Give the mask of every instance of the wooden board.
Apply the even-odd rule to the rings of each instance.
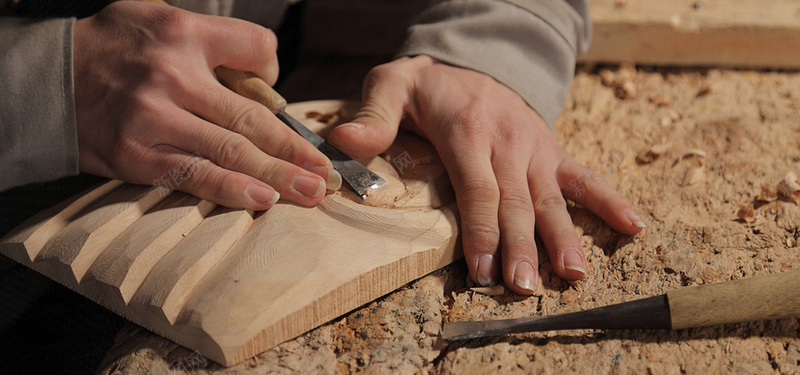
[[[686,0],[661,1],[657,0],[589,0],[594,31],[592,43],[587,54],[578,59],[583,62],[631,63],[652,65],[783,68],[800,68],[800,2],[793,0],[710,0],[704,1]]]
[[[331,193],[313,209],[280,202],[265,213],[219,207],[201,199],[156,187],[133,185],[112,181],[38,214],[0,240],[1,253],[53,279],[142,326],[190,348],[223,365],[233,365],[318,326],[457,259],[457,222],[453,194],[443,167],[431,145],[412,134],[403,133],[385,154],[362,162],[389,182],[363,201],[349,190]],[[323,101],[293,104],[286,111],[324,136],[336,122],[335,118],[326,123],[307,118],[313,112],[347,117],[358,105],[336,101]]]

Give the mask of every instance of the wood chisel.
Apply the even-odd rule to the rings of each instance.
[[[239,71],[223,67],[217,67],[215,71],[219,80],[229,88],[243,96],[256,101],[266,106],[283,122],[315,146],[321,152],[331,160],[334,169],[340,173],[344,181],[363,199],[367,199],[367,190],[377,188],[384,184],[385,180],[328,143],[284,111],[287,104],[286,100],[281,96],[269,85],[259,77],[252,73]]]
[[[800,270],[784,273],[713,284],[683,288],[658,296],[576,312],[546,316],[499,320],[443,323],[442,338],[449,341],[527,332],[576,329],[679,329],[800,316]]]
[[[384,184],[385,180],[328,143],[323,139],[308,129],[301,123],[289,115],[284,110],[287,104],[286,100],[268,84],[255,74],[227,68],[221,66],[214,69],[218,79],[229,88],[241,95],[264,105],[272,111],[279,119],[306,139],[331,160],[334,169],[341,174],[342,178],[362,199],[366,200],[368,190],[377,188]],[[164,0],[144,0],[144,1],[168,5]]]

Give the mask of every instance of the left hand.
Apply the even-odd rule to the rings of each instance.
[[[385,151],[394,140],[403,116],[408,114],[415,123],[414,131],[432,142],[446,167],[455,192],[461,218],[463,250],[472,279],[482,285],[493,285],[502,279],[511,290],[520,294],[533,294],[538,284],[538,263],[534,232],[536,227],[546,247],[556,274],[565,279],[576,280],[586,278],[586,265],[582,248],[568,213],[565,198],[571,199],[589,209],[618,231],[627,234],[639,233],[644,225],[627,202],[597,175],[575,161],[557,142],[544,120],[516,93],[488,76],[477,72],[444,64],[426,56],[400,59],[373,69],[366,79],[363,92],[364,106],[352,122],[336,127],[328,140],[353,157],[370,157]],[[571,185],[592,175],[591,182],[578,191],[570,190]]]

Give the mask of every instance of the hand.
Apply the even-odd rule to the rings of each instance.
[[[264,210],[281,198],[307,206],[315,204],[323,198],[327,179],[335,181],[338,176],[325,156],[281,122],[264,106],[235,94],[217,81],[212,69],[219,66],[253,72],[272,85],[278,76],[275,35],[269,30],[240,20],[195,14],[168,6],[134,1],[123,1],[111,4],[95,16],[77,21],[74,30],[74,76],[80,162],[81,171],[143,184],[161,183],[229,207]]]
[[[381,153],[392,143],[404,113],[414,120],[416,132],[430,140],[443,160],[454,188],[462,222],[462,241],[464,253],[472,279],[482,285],[491,285],[503,280],[513,292],[532,295],[538,284],[538,264],[534,233],[536,227],[547,249],[555,272],[562,278],[573,280],[586,278],[586,265],[582,249],[566,207],[565,196],[590,209],[618,231],[628,234],[638,233],[644,225],[626,201],[596,175],[583,191],[570,190],[570,182],[590,176],[589,171],[571,158],[557,142],[544,120],[513,91],[489,77],[477,72],[440,63],[427,56],[402,59],[374,68],[365,80],[362,109],[351,123],[341,125],[332,132],[329,140],[354,157],[364,157]]]

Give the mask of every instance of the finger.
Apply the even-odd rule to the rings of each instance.
[[[160,145],[149,150],[144,159],[145,163],[149,166],[148,170],[161,171],[159,175],[152,175],[148,183],[186,192],[193,195],[227,207],[257,210],[266,210],[277,202],[280,198],[280,194],[267,184],[244,174],[224,169],[209,161],[195,154],[191,154],[170,146]]]
[[[456,195],[462,225],[462,245],[470,276],[474,281],[483,286],[497,285],[500,279],[499,267],[500,263],[499,244],[500,235],[498,223],[499,190],[490,160],[490,151],[481,131],[468,131],[453,132],[450,137],[434,137],[434,143],[447,170]],[[457,120],[452,126],[456,129],[461,128],[461,124]]]
[[[278,77],[279,67],[277,53],[278,40],[273,31],[256,24],[234,18],[200,15],[196,29],[198,33],[198,39],[203,45],[210,69],[222,65],[234,69],[252,72],[262,78],[270,85],[274,85]]]
[[[214,80],[206,83],[201,91],[202,95],[184,98],[182,103],[187,110],[214,124],[244,136],[262,151],[276,158],[287,161],[318,175],[325,179],[327,188],[331,190],[338,190],[341,186],[341,175],[333,169],[330,160],[309,142],[293,131],[273,115],[270,110],[258,103],[243,97],[231,91]]]
[[[358,158],[374,156],[386,150],[396,137],[399,125],[404,113],[404,108],[409,101],[410,78],[404,75],[396,73],[398,70],[390,70],[383,67],[375,67],[365,78],[363,90],[363,105],[352,121],[338,126],[331,132],[328,141],[350,156]]]
[[[587,271],[586,263],[581,245],[566,207],[566,202],[556,180],[551,172],[542,171],[536,166],[532,166],[528,173],[528,178],[532,191],[533,202],[538,232],[548,252],[552,266],[557,275],[565,279],[576,280],[585,278]]]
[[[509,145],[508,151],[498,154],[492,162],[499,186],[500,197],[498,215],[501,242],[502,268],[505,284],[514,292],[527,295],[534,293],[538,284],[538,262],[534,235],[535,221],[533,205],[526,177],[528,165],[523,163],[525,159],[519,157],[520,153],[524,155],[526,150],[521,149],[516,145]]]
[[[264,153],[244,136],[206,122],[185,111],[174,121],[189,130],[169,133],[164,137],[166,142],[189,152],[196,152],[223,168],[249,175],[266,183],[278,191],[284,199],[306,206],[312,206],[319,202],[324,195],[326,183],[319,175],[310,172],[290,163],[271,156]]]
[[[557,172],[558,181],[565,196],[582,205],[600,217],[614,229],[624,234],[635,234],[641,231],[646,226],[627,201],[623,198],[598,174],[569,158],[562,162]]]

